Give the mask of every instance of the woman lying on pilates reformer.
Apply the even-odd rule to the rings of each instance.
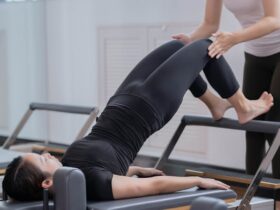
[[[92,200],[106,200],[136,197],[173,192],[193,187],[228,189],[228,185],[215,180],[196,177],[183,177],[165,176],[162,171],[137,167],[129,167],[146,139],[152,134],[160,129],[171,119],[178,109],[187,90],[190,89],[193,95],[201,99],[208,106],[215,120],[222,118],[225,111],[232,105],[236,111],[240,123],[245,123],[257,116],[268,111],[273,104],[272,95],[264,92],[258,100],[249,100],[245,98],[229,66],[223,57],[216,59],[208,56],[208,48],[211,43],[211,40],[201,40],[186,46],[178,41],[171,41],[154,50],[139,63],[131,72],[110,99],[89,135],[80,140],[73,143],[68,149],[62,159],[62,163],[48,153],[40,155],[31,153],[26,154],[15,159],[8,166],[3,182],[3,190],[12,198],[19,200],[37,200],[42,199],[43,189],[48,188],[51,192],[53,183],[52,177],[56,170],[63,166],[78,167],[84,174],[86,179],[87,199]],[[206,84],[199,75],[202,68],[208,81],[224,100],[208,92]],[[137,174],[140,178],[130,177]]]

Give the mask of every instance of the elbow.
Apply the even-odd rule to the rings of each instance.
[[[266,18],[267,20],[268,25],[271,25],[271,30],[274,31],[275,31],[280,29],[280,17],[268,17]]]
[[[161,194],[165,192],[164,190],[165,186],[164,188],[164,181],[160,178],[162,177],[153,177],[156,178],[152,181],[151,185],[152,189],[152,194],[155,195]]]
[[[280,17],[278,20],[277,18],[276,25],[276,30],[279,30],[280,28]]]

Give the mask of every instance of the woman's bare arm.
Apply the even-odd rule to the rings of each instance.
[[[147,178],[138,178],[123,176],[113,175],[112,183],[112,187],[113,195],[114,199],[121,199],[126,198],[139,197],[151,195],[155,195],[165,193],[170,193],[189,188],[196,186],[206,188],[212,188],[227,189],[230,187],[223,183],[213,179],[207,179],[196,177],[186,177],[164,176],[159,176]]]

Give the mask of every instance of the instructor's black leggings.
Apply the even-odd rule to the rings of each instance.
[[[216,59],[211,59],[208,55],[208,47],[212,42],[209,40],[201,40],[185,46],[179,41],[172,41],[165,44],[156,49],[146,56],[131,72],[120,86],[114,95],[123,94],[133,94],[146,99],[157,111],[160,114],[164,124],[171,119],[178,109],[187,90],[191,88],[193,94],[199,96],[203,94],[207,87],[199,75],[200,71],[203,70],[206,77],[211,85],[223,98],[227,98],[231,96],[238,90],[239,86],[231,69],[223,57]]]
[[[245,53],[245,61],[243,83],[243,91],[246,97],[253,100],[258,98],[265,91],[269,92],[273,95],[274,101],[274,106],[266,113],[256,118],[257,120],[276,121],[280,122],[280,53],[265,57],[257,57],[251,54]],[[251,174],[255,174],[265,154],[265,147],[266,139],[270,146],[273,142],[275,135],[253,132],[246,132],[246,169],[247,173]],[[273,177],[280,178],[280,150],[279,148],[272,162],[272,167]]]

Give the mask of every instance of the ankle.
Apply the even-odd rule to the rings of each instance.
[[[250,106],[249,101],[243,94],[239,89],[234,95],[229,98],[228,97],[228,101],[232,104],[236,111],[240,113],[240,112],[242,113],[246,112],[245,113],[250,111]]]
[[[213,107],[212,106],[212,99],[211,101],[209,95],[207,92],[205,93],[201,96],[199,97],[199,101],[200,100],[209,108]]]
[[[239,103],[239,110],[237,110],[243,113],[245,113],[250,112],[251,108],[250,103],[249,105],[249,100],[245,99],[246,100],[241,100]]]

